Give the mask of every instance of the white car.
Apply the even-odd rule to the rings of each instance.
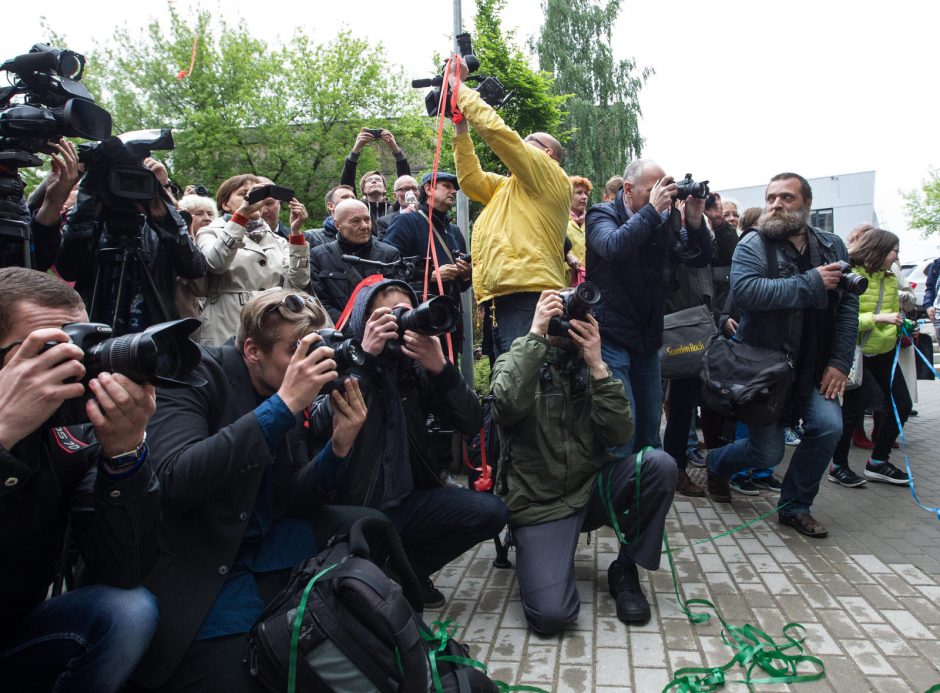
[[[903,275],[907,279],[915,293],[917,306],[922,307],[926,285],[926,274],[931,264],[935,258],[931,258],[911,263],[905,263],[901,265]]]

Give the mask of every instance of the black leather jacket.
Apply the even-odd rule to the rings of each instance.
[[[394,247],[373,239],[368,243],[357,246],[350,245],[338,237],[335,241],[321,245],[311,249],[310,269],[312,286],[317,296],[324,305],[334,322],[337,321],[356,285],[366,276],[383,272],[365,265],[356,265],[343,261],[342,254],[351,254],[366,259],[389,263],[400,259],[400,254]],[[399,278],[399,272],[389,272],[384,275],[390,278]]]

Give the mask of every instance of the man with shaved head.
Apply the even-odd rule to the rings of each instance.
[[[474,266],[473,285],[477,301],[489,307],[493,322],[492,343],[495,357],[507,351],[515,339],[528,333],[541,292],[550,289],[560,289],[568,285],[568,270],[564,248],[572,191],[571,183],[561,166],[563,148],[556,138],[547,133],[538,132],[522,137],[506,125],[493,108],[484,102],[477,91],[460,84],[467,75],[466,63],[460,59],[460,81],[451,75],[451,87],[457,89],[459,116],[454,118],[456,132],[453,141],[456,170],[459,186],[470,198],[486,206],[474,225],[471,252]],[[469,135],[469,124],[507,167],[511,177],[483,171]]]
[[[379,272],[364,265],[343,261],[343,255],[353,255],[363,259],[389,263],[399,259],[400,254],[395,248],[374,238],[371,232],[372,222],[369,207],[363,202],[353,199],[345,199],[336,204],[333,213],[333,221],[337,230],[337,236],[334,241],[312,248],[310,262],[312,287],[334,321],[338,319],[357,284],[366,276]],[[388,273],[389,277],[399,278],[397,273]]]

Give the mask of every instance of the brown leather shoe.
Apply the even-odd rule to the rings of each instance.
[[[688,497],[705,497],[705,490],[691,479],[686,469],[680,469],[678,473],[676,492]]]
[[[823,538],[828,535],[828,531],[806,511],[795,515],[778,515],[778,520],[780,524],[791,526],[801,533],[812,538]]]
[[[707,473],[707,495],[714,501],[724,503],[731,503],[731,491],[728,479],[719,477],[709,470]]]

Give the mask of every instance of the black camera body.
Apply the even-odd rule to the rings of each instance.
[[[188,336],[201,324],[197,318],[187,318],[154,325],[141,332],[114,337],[111,326],[101,323],[68,323],[61,328],[69,337],[71,342],[84,350],[82,361],[86,373],[81,381],[84,385],[103,372],[119,373],[138,383],[149,383],[166,387],[206,384],[202,379],[192,377],[191,372],[201,363],[201,350]],[[52,425],[67,425],[86,422],[85,404],[92,396],[87,390],[85,395],[63,403],[52,419]],[[50,342],[43,347],[43,351],[55,346],[60,342]]]
[[[838,261],[842,275],[838,284],[838,288],[857,296],[864,294],[867,289],[870,281],[865,277],[851,271],[851,264],[845,261]]]
[[[455,260],[459,260],[463,261],[469,265],[473,263],[470,254],[458,251],[454,253]]]
[[[687,173],[683,179],[676,182],[677,190],[677,199],[684,200],[690,197],[701,199],[707,199],[709,194],[708,180],[698,182],[693,180],[692,174]]]
[[[476,90],[484,101],[491,106],[498,108],[508,102],[512,96],[513,92],[507,93],[501,82],[495,77],[474,74],[480,67],[479,61],[473,53],[471,36],[467,33],[460,33],[456,37],[458,52],[467,64],[469,73],[463,82],[468,83],[477,83]],[[425,105],[429,116],[438,116],[441,98],[441,90],[444,80],[445,65],[440,75],[431,78],[412,80],[412,88],[435,87],[425,96]],[[449,98],[444,105],[446,117],[453,117]]]
[[[427,336],[440,336],[454,331],[458,327],[460,316],[458,309],[451,298],[447,296],[435,296],[413,308],[398,307],[391,309],[397,320],[398,335],[396,339],[387,341],[383,353],[397,357],[401,356],[404,334],[408,330]]]
[[[599,289],[595,284],[585,281],[575,287],[563,290],[559,293],[563,301],[563,315],[552,317],[549,323],[548,332],[549,336],[566,336],[571,326],[571,319],[584,320],[596,304],[600,301],[601,293]]]
[[[366,365],[366,358],[360,342],[354,339],[348,338],[340,331],[330,328],[325,328],[317,331],[321,338],[320,342],[313,343],[308,350],[308,354],[323,346],[333,349],[333,358],[339,376],[321,389],[320,394],[326,394],[335,390],[343,390],[345,382],[351,378],[359,379],[356,371]]]

